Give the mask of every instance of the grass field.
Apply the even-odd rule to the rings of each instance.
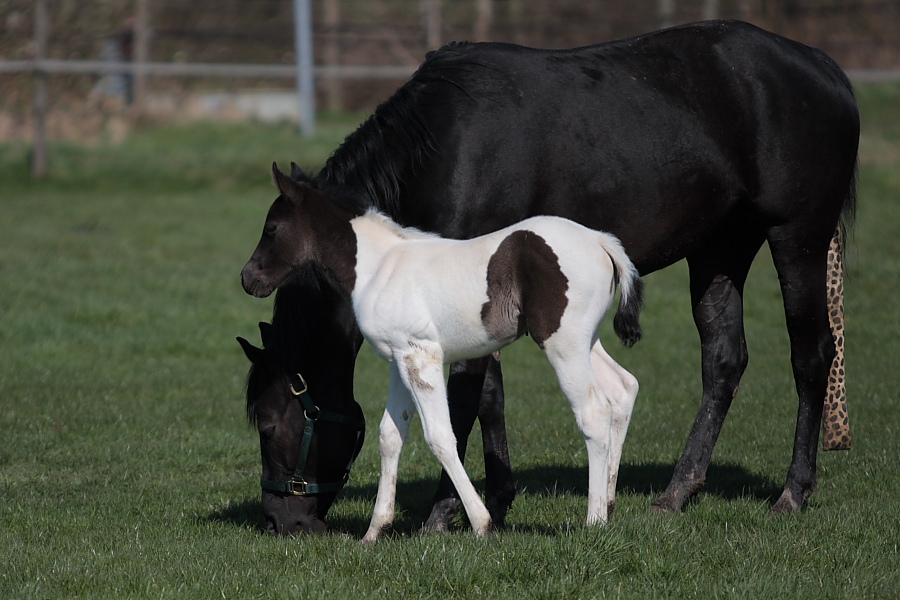
[[[205,124],[144,130],[120,145],[53,146],[50,177],[39,183],[29,181],[25,145],[0,145],[0,598],[219,598],[261,597],[412,598],[895,598],[900,587],[900,412],[897,400],[900,366],[900,85],[859,86],[863,123],[859,219],[849,258],[846,296],[848,383],[854,447],[850,452],[820,454],[820,485],[805,511],[773,519],[766,515],[783,482],[791,452],[796,406],[778,285],[768,254],[760,253],[747,286],[746,307],[750,365],[714,456],[705,491],[680,515],[650,515],[648,505],[667,483],[697,409],[700,394],[699,347],[688,309],[686,270],[683,263],[648,277],[643,343],[623,351],[604,328],[606,344],[642,384],[624,453],[617,510],[608,528],[584,528],[587,471],[584,445],[549,368],[535,346],[524,341],[504,352],[511,454],[519,493],[505,529],[481,541],[467,531],[423,537],[415,533],[427,514],[439,469],[415,425],[401,463],[396,531],[371,549],[357,544],[369,520],[377,479],[376,429],[387,390],[387,367],[365,347],[358,362],[357,395],[366,412],[370,434],[347,488],[329,515],[335,534],[279,540],[261,533],[258,440],[244,419],[243,385],[248,365],[233,337],[257,339],[256,322],[270,317],[271,304],[243,294],[237,275],[254,246],[273,193],[268,172],[272,160],[318,166],[361,117],[326,118],[314,140],[298,139],[290,128]],[[483,477],[476,434],[466,467],[479,486]]]

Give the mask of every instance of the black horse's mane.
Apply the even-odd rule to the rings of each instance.
[[[358,212],[374,207],[387,214],[395,220],[402,222],[400,202],[406,178],[413,176],[429,159],[439,155],[440,149],[423,110],[424,106],[433,102],[446,103],[447,85],[470,97],[467,88],[473,81],[468,76],[478,69],[492,67],[472,60],[466,50],[470,43],[451,43],[436,51],[429,52],[419,69],[389,98],[378,106],[373,114],[348,136],[329,158],[323,168],[309,182],[319,189],[329,192],[339,202],[347,203]]]
[[[325,165],[311,181],[314,186],[330,193],[336,201],[348,203],[359,213],[373,206],[397,220],[400,216],[400,199],[406,174],[415,171],[436,150],[433,138],[423,117],[418,97],[421,85],[414,80],[410,80],[376,109],[374,113],[349,135],[328,159]]]

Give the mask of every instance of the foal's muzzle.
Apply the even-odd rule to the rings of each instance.
[[[272,293],[273,289],[264,278],[260,275],[259,271],[255,266],[248,262],[241,273],[241,280],[242,286],[245,292],[258,298],[263,298],[267,297]]]

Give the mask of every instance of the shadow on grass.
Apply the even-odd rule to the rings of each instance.
[[[714,464],[708,468],[703,492],[728,500],[743,498],[752,498],[762,501],[771,501],[781,493],[781,487],[775,480],[749,471],[741,465],[733,464]],[[618,492],[650,496],[653,500],[665,490],[674,471],[674,465],[654,464],[631,465],[623,464],[619,469]]]
[[[260,499],[253,499],[230,503],[224,508],[212,512],[205,517],[206,521],[223,523],[238,527],[245,527],[257,530],[261,532],[265,532],[265,522],[262,511],[262,504]]]
[[[753,498],[763,502],[771,502],[782,490],[773,479],[752,473],[740,465],[730,464],[714,464],[709,467],[703,493],[729,500]],[[513,471],[518,497],[533,495],[552,495],[564,492],[587,496],[587,467],[543,466]],[[415,534],[429,515],[437,483],[437,477],[398,482],[397,497],[397,515],[393,528],[394,533],[402,535]],[[674,465],[658,463],[645,464],[624,464],[619,468],[618,493],[647,496],[652,500],[664,491],[674,470]],[[255,499],[232,504],[205,517],[210,521],[221,522],[265,532],[261,500]],[[332,532],[361,536],[368,526],[368,519],[336,516],[332,512],[327,520]],[[346,500],[373,503],[377,489],[376,485],[350,486],[340,494],[337,501]],[[548,536],[559,533],[555,527],[546,530]],[[475,482],[478,489],[483,490],[484,480]]]

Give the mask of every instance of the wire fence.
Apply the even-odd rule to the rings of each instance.
[[[297,76],[293,0],[0,0],[0,139],[36,139],[35,106],[45,103],[47,135],[54,138],[88,139],[109,133],[110,122],[201,117],[296,119],[296,102],[290,99]],[[549,48],[572,47],[630,36],[666,26],[709,18],[740,18],[824,50],[857,80],[897,78],[900,71],[900,1],[896,0],[346,0],[312,0],[312,26],[316,104],[326,110],[372,109],[410,75],[428,51],[450,40],[495,40]]]

